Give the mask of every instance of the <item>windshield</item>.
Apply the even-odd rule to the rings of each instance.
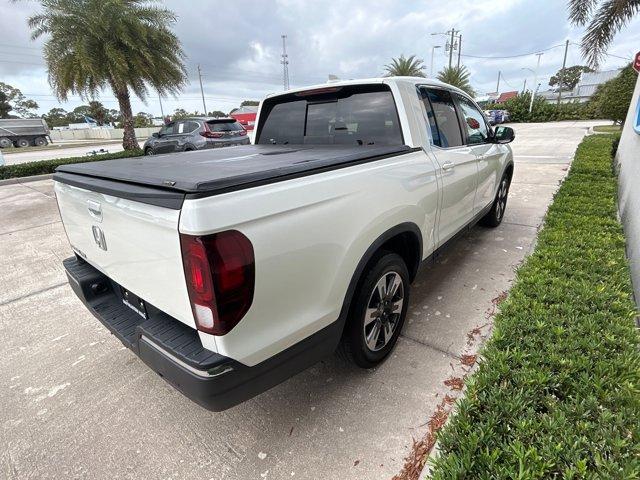
[[[403,141],[397,113],[392,93],[386,85],[364,85],[366,86],[326,88],[317,92],[312,91],[280,96],[266,100],[263,108],[265,112],[259,128],[258,144],[308,144],[315,145],[328,144],[351,145],[402,145]]]

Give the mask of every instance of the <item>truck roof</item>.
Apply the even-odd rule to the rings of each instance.
[[[464,93],[456,87],[445,83],[433,78],[402,76],[396,76],[392,77],[379,77],[360,79],[354,79],[334,81],[329,81],[325,83],[295,88],[281,92],[275,92],[267,95],[267,98],[288,94],[317,89],[332,87],[336,87],[352,85],[393,84],[430,85],[435,86],[446,87]]]

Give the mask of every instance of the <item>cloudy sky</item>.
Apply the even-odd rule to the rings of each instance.
[[[548,79],[561,66],[563,47],[551,48],[568,40],[579,43],[582,31],[567,22],[566,2],[562,0],[438,0],[314,1],[308,0],[202,1],[168,0],[164,4],[179,16],[174,28],[186,52],[190,83],[180,97],[163,99],[165,114],[179,107],[192,111],[202,109],[196,67],[201,64],[207,109],[228,111],[245,99],[258,99],[267,93],[282,90],[281,35],[286,33],[291,86],[299,86],[325,82],[329,73],[344,78],[380,76],[391,57],[414,54],[425,61],[428,75],[432,46],[444,45],[445,37],[429,35],[455,27],[462,32],[462,63],[470,69],[472,86],[480,93],[495,91],[498,71],[502,71],[501,91],[521,89],[526,76],[530,86],[534,76],[523,68],[535,68],[536,58],[533,54],[511,58],[476,58],[481,57],[505,57],[545,50],[540,67],[541,89],[546,88]],[[71,110],[83,101],[76,97],[61,105],[51,93],[41,54],[42,41],[31,42],[26,22],[28,17],[39,9],[38,2],[25,0],[16,3],[0,0],[0,80],[21,89],[25,95],[39,102],[41,114],[56,106]],[[616,38],[608,53],[630,59],[640,47],[640,18],[636,18]],[[136,99],[133,110],[160,114],[158,98],[148,98],[146,104]],[[567,65],[583,64],[578,46],[570,45]],[[443,47],[435,50],[434,64],[436,72],[448,62]],[[616,68],[626,64],[624,59],[608,56],[601,69]],[[108,108],[118,108],[111,92],[106,91],[99,98]]]

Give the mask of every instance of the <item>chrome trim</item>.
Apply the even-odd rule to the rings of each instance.
[[[140,336],[140,341],[143,341],[151,347],[163,355],[167,357],[182,367],[194,374],[203,378],[212,378],[220,376],[233,371],[233,368],[229,366],[221,372],[215,374],[211,374],[207,371],[197,369],[187,364],[173,355],[171,354],[144,335]]]

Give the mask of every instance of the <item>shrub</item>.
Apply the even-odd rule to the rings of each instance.
[[[540,96],[535,97],[533,104],[532,112],[529,114],[529,108],[531,97],[531,92],[526,92],[507,101],[499,106],[509,112],[511,122],[541,122],[567,120],[583,120],[596,118],[596,111],[591,102],[583,103],[571,102],[558,104],[546,101]],[[490,105],[485,108],[492,108]]]
[[[638,75],[633,69],[630,64],[622,70],[618,76],[599,86],[594,101],[598,115],[602,118],[610,119],[617,123],[622,123],[625,119],[630,105]]]
[[[495,320],[494,333],[482,351],[483,361],[468,383],[467,395],[461,400],[457,413],[439,435],[441,454],[435,461],[432,479],[640,479],[640,366],[639,335],[633,320],[637,313],[633,300],[622,228],[616,217],[616,179],[611,169],[612,138],[608,134],[586,137],[579,147],[568,177],[558,191],[549,210],[535,250],[518,271],[516,282]]]
[[[125,151],[114,153],[91,156],[76,157],[39,161],[10,165],[0,166],[0,180],[14,178],[24,177],[36,175],[49,174],[53,173],[58,166],[67,164],[91,162],[95,161],[116,159],[140,156],[143,154],[141,150]]]

